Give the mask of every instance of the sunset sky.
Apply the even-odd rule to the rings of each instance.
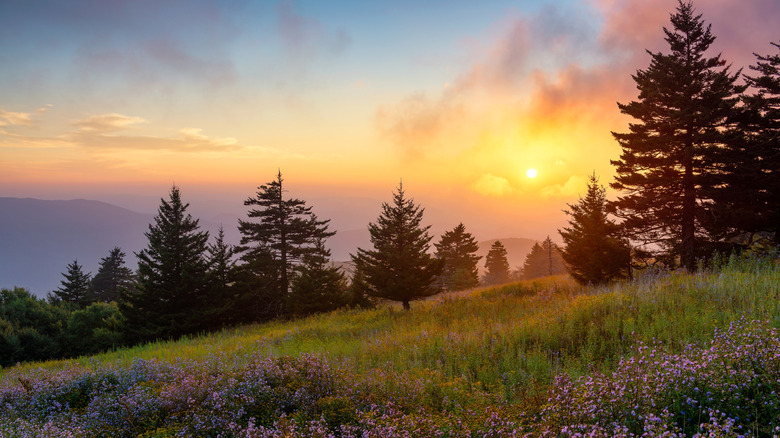
[[[303,198],[338,229],[360,228],[375,218],[401,178],[410,196],[427,208],[425,221],[441,231],[462,222],[481,239],[510,236],[544,238],[566,222],[561,210],[585,191],[586,176],[595,171],[606,184],[613,178],[609,161],[621,152],[609,132],[626,130],[627,121],[615,104],[637,98],[631,74],[650,63],[645,49],[667,51],[662,31],[677,0],[357,1],[150,1],[7,1],[0,3],[0,196],[52,199],[95,198],[137,210],[153,211],[174,181],[197,214],[244,213],[241,202],[281,169],[292,196]],[[694,5],[717,37],[712,54],[719,52],[737,69],[755,63],[753,52],[772,53],[771,41],[780,42],[780,3],[776,0],[696,0]],[[530,168],[538,170],[535,179],[526,174]]]

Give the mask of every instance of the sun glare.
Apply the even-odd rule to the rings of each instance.
[[[527,170],[526,175],[530,178],[535,178],[537,175],[537,170],[533,168],[531,168]]]

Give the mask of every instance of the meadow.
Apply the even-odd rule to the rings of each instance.
[[[601,287],[581,287],[562,276],[444,295],[412,305],[410,313],[392,305],[370,310],[343,310],[301,319],[246,326],[213,334],[151,344],[73,360],[20,365],[0,370],[0,436],[147,437],[192,436],[229,437],[351,437],[432,436],[455,437],[549,436],[780,436],[780,267],[772,258],[735,258],[722,267],[691,274],[658,270],[641,273],[634,280]]]

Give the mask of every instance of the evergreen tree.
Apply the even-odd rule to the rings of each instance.
[[[128,290],[132,289],[134,282],[134,276],[132,270],[126,267],[124,259],[125,253],[118,247],[114,247],[109,253],[107,257],[102,258],[97,272],[92,279],[90,286],[92,296],[95,301],[110,302],[119,300],[120,292],[123,288]]]
[[[235,248],[224,241],[224,229],[220,225],[215,243],[207,245],[209,268],[206,276],[208,293],[203,311],[208,314],[209,326],[213,329],[232,323],[236,304],[234,286],[237,280],[237,274],[234,258]]]
[[[375,307],[375,303],[370,294],[369,293],[370,289],[362,270],[357,266],[355,266],[348,289],[349,301],[347,305],[351,308],[362,308],[369,309]]]
[[[137,291],[122,292],[120,309],[126,320],[129,340],[133,342],[165,338],[173,338],[196,332],[202,328],[204,321],[202,309],[208,292],[206,285],[207,279],[208,261],[206,257],[208,232],[199,230],[199,221],[186,212],[189,205],[182,202],[178,187],[172,186],[169,201],[162,199],[158,212],[145,235],[149,241],[147,247],[135,255],[139,258]]]
[[[346,279],[338,267],[330,266],[330,251],[324,247],[324,239],[318,239],[315,245],[316,250],[304,255],[301,264],[296,267],[288,303],[289,312],[295,315],[305,315],[331,311],[346,306],[350,301]]]
[[[507,251],[503,244],[499,241],[495,241],[492,245],[486,257],[485,269],[487,270],[482,282],[487,285],[491,285],[502,284],[508,282],[510,278],[510,267],[507,258]]]
[[[401,302],[405,310],[410,310],[410,302],[437,294],[442,290],[436,284],[436,280],[443,270],[443,262],[429,254],[430,242],[432,238],[428,233],[430,226],[421,226],[424,209],[414,203],[412,199],[407,199],[401,183],[393,196],[393,205],[382,203],[382,212],[376,223],[369,223],[369,231],[374,250],[358,249],[357,254],[352,256],[357,269],[362,275],[371,296]]]
[[[695,15],[692,4],[680,1],[675,13],[671,15],[672,30],[663,29],[671,50],[669,54],[650,52],[651,62],[647,70],[640,70],[633,76],[639,91],[639,100],[619,105],[621,112],[634,118],[636,122],[629,124],[629,133],[612,133],[623,149],[620,159],[611,163],[616,167],[617,175],[612,187],[626,193],[610,205],[617,217],[624,219],[623,225],[628,236],[642,244],[660,246],[663,252],[657,256],[673,266],[678,261],[691,272],[696,266],[696,258],[706,252],[707,237],[703,228],[711,201],[711,188],[720,184],[717,151],[734,135],[733,122],[736,106],[743,88],[734,84],[740,73],[731,74],[721,56],[705,57],[706,52],[715,39],[709,25],[705,27],[700,15]]]
[[[757,76],[745,75],[745,79],[754,94],[743,96],[744,110],[740,123],[741,132],[745,134],[741,141],[733,141],[724,152],[724,162],[735,163],[725,167],[726,183],[715,193],[719,208],[716,216],[721,221],[715,224],[717,231],[723,239],[751,244],[755,234],[765,234],[772,239],[774,246],[780,246],[780,53],[763,56],[756,54],[756,65],[749,66]],[[780,50],[780,44],[772,43],[775,48]]]
[[[438,243],[435,243],[437,257],[444,261],[443,282],[446,289],[452,291],[467,289],[477,286],[479,282],[477,263],[481,257],[474,254],[479,250],[478,244],[472,235],[465,231],[465,226],[461,223],[451,231],[445,232]]]
[[[606,190],[599,184],[595,173],[589,177],[588,190],[585,198],[581,197],[578,204],[568,204],[570,209],[564,212],[571,217],[569,226],[559,231],[564,243],[563,258],[567,263],[572,277],[581,284],[601,284],[617,278],[628,278],[630,261],[629,248],[619,236],[620,226],[607,218],[606,205]]]
[[[567,271],[560,249],[548,236],[541,244],[535,243],[530,252],[526,257],[523,267],[523,279],[527,280],[540,277],[565,274]]]
[[[336,233],[328,231],[328,220],[320,221],[313,214],[310,207],[306,207],[304,201],[297,199],[284,199],[283,179],[280,171],[275,180],[259,187],[255,197],[247,199],[244,204],[252,207],[247,214],[250,221],[239,220],[239,229],[242,234],[241,245],[238,250],[242,253],[241,259],[247,264],[248,278],[257,282],[253,289],[262,293],[255,297],[263,302],[264,311],[262,317],[275,317],[283,313],[290,289],[291,280],[295,266],[301,263],[304,256],[316,252],[315,244],[318,240],[332,236]]]
[[[61,287],[53,292],[55,297],[63,302],[73,304],[80,308],[84,308],[93,301],[90,295],[90,288],[91,274],[83,272],[83,267],[75,260],[67,266],[67,272],[61,274],[66,278],[61,281]]]

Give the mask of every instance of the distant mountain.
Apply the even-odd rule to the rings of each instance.
[[[145,245],[144,233],[152,219],[152,215],[136,213],[107,203],[80,199],[76,200],[60,201],[14,198],[0,198],[0,287],[24,286],[40,297],[58,287],[62,278],[61,274],[74,259],[84,266],[87,272],[96,272],[100,258],[105,257],[114,246],[119,246],[127,254],[126,261],[131,270],[135,268],[137,262],[132,252],[141,250]]]
[[[86,272],[96,273],[100,259],[106,256],[114,246],[119,246],[126,254],[127,267],[136,270],[137,260],[134,254],[146,246],[147,241],[144,235],[153,219],[153,215],[139,213],[104,202],[80,199],[63,201],[0,197],[0,274],[0,287],[7,288],[15,286],[24,287],[40,297],[59,287],[63,278],[61,274],[69,263],[76,259],[84,267]],[[227,215],[213,217],[210,221],[200,220],[201,228],[214,235],[220,224],[224,226],[226,241],[230,243],[238,243],[237,218]]]

